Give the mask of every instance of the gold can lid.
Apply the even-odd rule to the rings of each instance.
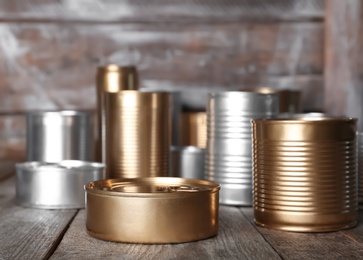
[[[131,178],[109,179],[91,182],[85,185],[85,190],[90,193],[92,193],[113,196],[141,196],[145,197],[172,196],[181,196],[188,193],[213,192],[220,190],[220,185],[214,182],[205,180],[190,179],[170,177],[150,177],[148,178]]]

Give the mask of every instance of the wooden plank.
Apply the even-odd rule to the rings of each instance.
[[[66,108],[93,109],[95,105],[95,72],[98,65],[112,62],[120,64],[136,64],[139,68],[143,86],[148,88],[168,86],[172,89],[183,88],[224,88],[231,89],[256,86],[260,84],[271,83],[278,88],[286,86],[303,89],[311,83],[310,78],[320,77],[323,71],[322,40],[323,30],[322,23],[247,24],[232,23],[224,24],[131,24],[127,25],[113,24],[96,24],[92,25],[65,23],[61,24],[30,24],[4,23],[0,24],[0,96],[0,112],[25,111],[31,109],[49,109]],[[311,104],[318,104],[316,96],[310,95],[312,99]],[[314,86],[320,94],[322,86]]]
[[[10,20],[29,20],[70,21],[119,21],[128,22],[132,21],[153,22],[163,22],[167,21],[174,22],[182,21],[185,22],[206,21],[210,20],[217,21],[241,21],[291,20],[323,19],[324,0],[271,0],[267,1],[263,0],[203,0],[199,1],[187,0],[182,1],[174,0],[160,0],[156,1],[140,0],[132,1],[122,0],[94,1],[90,0],[80,1],[15,0],[11,1],[2,0],[0,3],[0,18]]]
[[[256,227],[266,240],[276,251],[284,259],[361,259],[363,251],[362,242],[351,238],[346,231],[333,232],[327,233],[299,233],[279,231],[258,227]],[[241,210],[249,220],[253,223],[253,208],[241,208]],[[357,227],[357,231],[361,230],[361,224]]]
[[[21,207],[16,205],[14,199],[15,190],[14,187],[15,177],[0,181],[0,228],[1,232],[0,239],[0,259],[40,259],[47,258],[54,250],[70,222],[78,211],[76,210],[45,210],[26,208]]]
[[[241,213],[238,208],[232,207],[220,206],[220,221],[219,234],[213,238],[196,242],[179,244],[153,245],[130,244],[110,242],[99,240],[91,237],[86,234],[85,227],[85,214],[84,210],[80,211],[77,215],[51,259],[67,259],[71,258],[90,259],[186,259],[280,259],[273,249],[268,245],[257,231]]]
[[[329,0],[326,4],[325,42],[325,106],[328,113],[339,115],[347,115],[358,118],[358,127],[359,131],[363,131],[363,76],[363,7],[363,2],[360,0],[349,0],[345,1],[335,0]]]

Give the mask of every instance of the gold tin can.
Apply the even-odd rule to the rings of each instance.
[[[282,113],[290,113],[288,114],[300,113],[302,112],[301,99],[301,91],[297,90],[287,89],[275,89],[268,87],[261,87],[256,89],[256,91],[260,93],[266,94],[277,93],[279,97],[279,112]]]
[[[348,118],[324,118],[298,118],[253,120],[254,188],[254,208],[255,224],[265,227],[289,231],[304,232],[323,232],[341,230],[356,226],[357,220],[356,141],[356,119]]]
[[[198,147],[202,149],[206,148],[207,136],[206,112],[182,112],[182,128],[183,126],[182,134],[183,138],[182,139],[182,146],[194,146]]]
[[[104,93],[113,93],[118,92],[122,90],[137,90],[139,87],[138,75],[136,67],[132,66],[119,66],[114,64],[110,64],[103,67],[99,67],[97,71],[96,77],[97,89],[97,123],[96,146],[96,160],[100,162],[105,162],[105,98]]]
[[[104,240],[132,243],[151,243],[156,244],[189,242],[208,238],[218,234],[219,185],[214,182],[190,179],[163,177],[153,177],[151,178],[121,179],[113,179],[91,182],[85,186],[86,194],[86,225],[88,234],[93,237]]]
[[[169,93],[165,92],[143,92],[127,90],[114,93],[106,93],[106,171],[108,178],[128,178],[168,176],[169,159],[171,138],[171,98]]]
[[[357,135],[358,153],[358,197],[360,206],[362,207],[363,203],[363,132],[358,132]]]

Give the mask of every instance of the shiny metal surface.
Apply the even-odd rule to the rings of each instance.
[[[183,146],[196,146],[203,149],[206,148],[207,136],[207,131],[206,112],[182,112],[182,128],[183,128],[182,132],[183,140],[182,142]]]
[[[97,122],[96,153],[97,161],[105,162],[106,158],[105,151],[105,105],[105,93],[113,93],[118,92],[122,90],[139,90],[139,82],[138,75],[136,67],[132,66],[119,66],[114,64],[110,64],[103,67],[99,67],[97,71],[96,77],[97,87]]]
[[[251,150],[252,144],[251,140],[252,132],[250,120],[254,118],[264,118],[273,117],[278,115],[278,98],[277,93],[265,94],[254,92],[221,92],[210,95],[209,103],[207,109],[207,134],[208,138],[207,142],[205,172],[205,178],[221,184],[222,188],[220,194],[220,203],[230,205],[252,205],[252,154]]]
[[[204,180],[204,170],[205,150],[194,146],[185,146],[183,147],[171,147],[171,176],[175,177],[190,178]]]
[[[363,133],[361,132],[357,132],[357,136],[358,154],[358,170],[357,168],[358,174],[358,194],[359,204],[362,205],[363,205]]]
[[[63,160],[75,160],[92,161],[94,156],[94,147],[93,130],[94,124],[92,112],[86,111],[60,110],[62,111],[31,111],[26,114],[26,157],[27,161],[54,162],[59,162]]]
[[[83,187],[86,183],[104,178],[104,165],[99,163],[95,163],[73,160],[66,160],[58,163],[50,163],[30,162],[20,163],[16,164],[16,200],[18,204],[27,207],[49,209],[85,208],[85,196]]]
[[[170,94],[165,92],[143,92],[128,90],[115,93],[110,93],[106,94],[106,154],[107,176],[110,178],[129,178],[146,177],[169,176],[169,162],[171,131],[170,127],[171,113]]]
[[[256,224],[269,228],[300,232],[318,232],[333,231],[353,227],[357,221],[356,138],[356,120],[349,118],[310,118],[265,119],[253,120],[254,179],[254,214]]]
[[[216,235],[218,231],[218,212],[219,208],[218,197],[219,185],[214,182],[189,179],[164,177],[157,178],[111,179],[89,183],[85,186],[86,192],[86,225],[88,234],[99,239],[131,243],[179,243],[205,239]]]

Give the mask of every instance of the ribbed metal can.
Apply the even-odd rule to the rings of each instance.
[[[190,178],[204,180],[204,168],[205,150],[198,147],[192,146],[187,146],[177,147],[173,146],[171,149],[171,167],[170,176],[175,177]]]
[[[277,94],[273,93],[265,94],[254,92],[221,92],[210,94],[207,110],[207,142],[205,166],[205,178],[221,184],[220,201],[222,204],[235,205],[252,205],[252,130],[250,120],[254,118],[265,118],[277,116],[279,104]]]
[[[106,152],[105,143],[105,93],[113,93],[118,92],[122,90],[136,90],[139,88],[139,84],[138,75],[136,67],[132,66],[119,66],[115,64],[111,64],[97,68],[96,76],[97,90],[97,122],[96,145],[96,160],[100,162],[105,162],[106,159],[105,154]]]
[[[206,147],[207,137],[207,129],[206,116],[206,112],[200,111],[197,112],[191,111],[187,112],[182,112],[182,137],[183,135],[182,142],[183,146],[196,146],[203,149]]]
[[[255,224],[274,229],[301,232],[320,232],[340,230],[352,227],[357,224],[357,191],[356,168],[357,163],[356,152],[356,120],[351,118],[298,118],[253,120],[254,182],[254,208]]]
[[[106,93],[106,100],[106,170],[108,178],[129,178],[148,177],[169,176],[169,160],[171,136],[171,98],[169,93],[165,92],[145,92],[126,90],[115,93]]]
[[[359,204],[362,205],[363,205],[363,132],[358,132],[357,135],[358,153],[358,194]]]
[[[26,156],[27,161],[52,162],[59,162],[63,160],[72,160],[93,161],[94,141],[93,134],[94,122],[92,112],[88,111],[60,110],[62,111],[31,111],[27,113],[26,118]]]

